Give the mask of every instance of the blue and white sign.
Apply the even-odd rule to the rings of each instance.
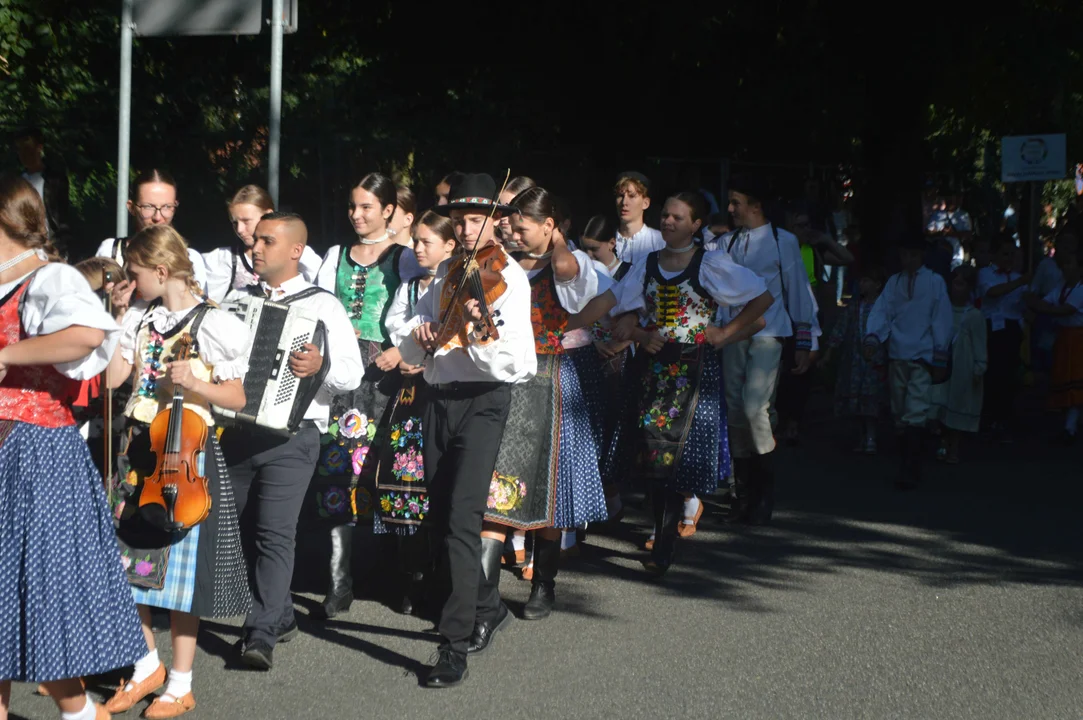
[[[1066,177],[1067,169],[1066,134],[1051,134],[1045,135],[1008,136],[1001,139],[1002,182],[1022,182],[1056,180]]]

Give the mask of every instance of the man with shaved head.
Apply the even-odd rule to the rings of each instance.
[[[277,212],[264,215],[256,227],[252,252],[253,269],[262,282],[243,291],[232,290],[225,300],[236,300],[248,294],[310,309],[324,324],[327,336],[324,348],[309,343],[290,356],[290,369],[299,378],[310,377],[326,367],[325,377],[297,432],[286,438],[254,425],[227,428],[220,439],[236,495],[238,511],[243,516],[246,508],[256,532],[246,554],[252,579],[253,607],[245,621],[240,660],[254,669],[269,670],[272,666],[273,649],[278,641],[287,641],[298,633],[290,590],[294,566],[296,530],[300,510],[320,452],[320,434],[327,431],[331,398],[359,387],[364,369],[353,327],[341,303],[331,294],[308,283],[299,272],[299,262],[307,243],[307,229],[299,214]]]

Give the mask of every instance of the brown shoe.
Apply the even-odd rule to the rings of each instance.
[[[48,689],[45,684],[46,683],[42,683],[37,686],[36,692],[39,696],[48,697],[50,696]],[[86,682],[84,678],[79,678],[81,687],[85,692],[86,686]]]
[[[189,693],[177,699],[173,702],[162,701],[161,697],[155,699],[149,707],[145,710],[143,717],[149,720],[161,720],[178,717],[190,711],[195,708],[196,704],[193,693]]]
[[[687,519],[682,519],[678,527],[678,535],[682,538],[688,538],[695,535],[698,527],[698,523],[704,511],[704,505],[701,499],[698,504],[697,511],[689,523]]]
[[[125,712],[149,695],[163,687],[167,676],[167,671],[164,664],[160,664],[153,674],[141,682],[134,685],[131,690],[124,690],[129,681],[123,679],[114,695],[106,704],[105,709],[109,712],[115,714]]]

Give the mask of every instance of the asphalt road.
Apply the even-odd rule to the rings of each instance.
[[[398,615],[374,599],[357,601],[348,616],[324,625],[307,620],[323,580],[298,578],[302,636],[277,650],[273,672],[260,674],[237,669],[232,657],[239,621],[205,624],[196,667],[196,719],[299,718],[445,719],[510,718],[1083,718],[1083,550],[1080,546],[1083,499],[1083,446],[1056,449],[1041,437],[1049,423],[1035,415],[1020,443],[1010,447],[969,445],[958,468],[934,467],[919,491],[901,495],[890,487],[894,456],[856,457],[823,411],[813,414],[803,446],[780,451],[777,520],[770,528],[726,527],[717,504],[709,507],[697,536],[683,543],[678,565],[661,583],[647,579],[639,563],[647,523],[643,512],[634,512],[610,535],[592,534],[582,555],[565,563],[557,582],[558,611],[545,622],[514,622],[485,655],[471,662],[469,681],[458,689],[435,691],[419,687],[418,675],[437,644],[430,622]],[[22,684],[13,692],[13,717],[56,718],[54,706]],[[528,586],[505,571],[501,590],[516,613],[528,595]],[[321,565],[307,555],[301,570]]]

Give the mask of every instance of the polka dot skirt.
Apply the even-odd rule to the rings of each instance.
[[[132,595],[121,568],[117,542],[100,477],[92,463],[89,451],[75,426],[52,429],[16,422],[0,448],[0,668],[0,680],[40,682],[97,674],[135,663],[147,650]]]
[[[561,421],[557,487],[554,528],[574,528],[588,522],[600,522],[608,519],[599,466],[599,443],[601,427],[597,420],[602,414],[601,405],[604,400],[602,390],[604,379],[603,370],[593,345],[569,351],[561,357]]]

